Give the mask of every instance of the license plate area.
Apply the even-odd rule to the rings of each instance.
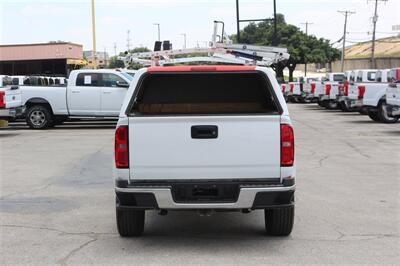
[[[175,202],[180,203],[227,203],[236,202],[238,198],[239,192],[239,184],[176,184],[172,186],[172,194]]]

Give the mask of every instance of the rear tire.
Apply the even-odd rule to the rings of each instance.
[[[54,125],[53,120],[54,118],[51,111],[48,107],[41,105],[36,105],[29,107],[26,113],[26,121],[29,127],[33,129],[45,129],[53,126]]]
[[[290,235],[293,227],[294,221],[294,206],[287,207],[274,209],[264,209],[265,215],[265,225],[267,235],[280,236],[286,236]]]
[[[143,234],[144,229],[145,215],[145,211],[143,210],[120,210],[116,209],[116,213],[117,227],[119,233],[121,237],[139,236]]]
[[[388,114],[387,109],[387,105],[385,100],[384,100],[380,102],[378,106],[378,110],[377,114],[379,118],[380,121],[384,123],[395,123],[400,119],[397,117],[390,117]]]
[[[351,110],[344,101],[342,102],[340,102],[339,107],[340,105],[340,109],[344,112],[350,112]]]

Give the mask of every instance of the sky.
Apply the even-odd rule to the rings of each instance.
[[[127,50],[127,31],[130,30],[130,47],[146,46],[152,49],[157,38],[157,27],[153,23],[160,23],[161,40],[171,40],[174,48],[183,48],[184,38],[182,34],[186,34],[187,47],[204,46],[211,40],[214,19],[224,21],[227,34],[236,34],[236,0],[99,0],[95,0],[97,47],[97,51],[106,51],[111,55]],[[92,50],[92,31],[91,0],[0,0],[0,44],[39,43],[60,40],[82,44],[85,50]],[[332,43],[340,39],[343,33],[344,16],[337,10],[348,10],[357,12],[348,18],[348,46],[352,43],[371,39],[372,21],[375,0],[277,0],[277,12],[284,14],[287,22],[305,30],[303,23],[307,21],[312,23],[308,30],[309,34],[330,39]],[[385,2],[379,2],[378,9],[377,38],[395,35],[391,26],[400,24],[400,0],[389,0]],[[240,19],[248,19],[271,18],[273,14],[273,0],[240,0]],[[245,27],[247,23],[241,23],[241,28]]]

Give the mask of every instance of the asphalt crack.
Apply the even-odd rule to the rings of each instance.
[[[66,256],[56,262],[62,265],[66,265],[68,260],[68,259],[81,250],[85,247],[94,242],[98,240],[97,238],[93,238],[89,240],[82,244],[78,247],[70,251]]]

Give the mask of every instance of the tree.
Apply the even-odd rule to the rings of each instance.
[[[278,77],[283,77],[283,68],[288,67],[289,71],[289,80],[293,81],[293,72],[297,64],[312,63],[324,63],[331,62],[339,58],[340,54],[339,50],[331,47],[329,40],[322,38],[318,38],[312,35],[307,35],[294,25],[288,24],[285,22],[284,15],[280,14],[277,14],[277,40],[278,46],[287,48],[291,56],[289,60],[285,63],[279,63],[272,66],[276,72]],[[252,23],[246,26],[241,32],[241,43],[271,46],[274,32],[273,21],[267,21],[255,24],[257,23]],[[234,34],[231,38],[236,42],[236,37]]]
[[[124,68],[125,66],[124,62],[122,60],[118,59],[118,56],[112,56],[110,59],[109,65],[108,68]]]

